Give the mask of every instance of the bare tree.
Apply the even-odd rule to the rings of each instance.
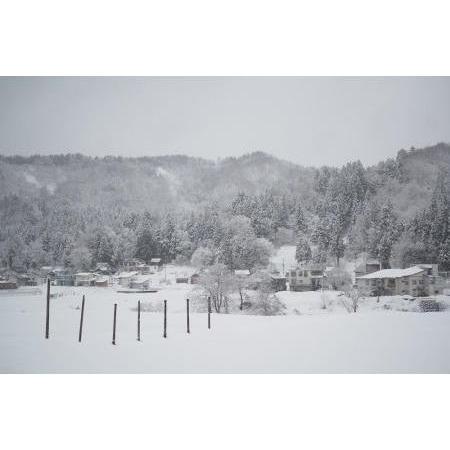
[[[368,296],[370,294],[367,290],[353,286],[345,290],[345,297],[342,297],[342,302],[347,311],[356,313],[360,304],[361,299]]]
[[[248,295],[246,294],[246,290],[249,286],[251,279],[249,276],[244,276],[234,275],[233,279],[235,290],[238,292],[240,300],[240,304],[239,309],[242,311],[244,308],[244,302]]]
[[[219,314],[224,308],[227,313],[228,311],[230,294],[234,291],[235,285],[233,278],[230,272],[224,264],[215,264],[202,274],[199,279],[199,284],[207,295],[207,296],[211,297],[211,301],[215,311]]]

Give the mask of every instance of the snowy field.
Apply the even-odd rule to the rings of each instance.
[[[52,288],[52,293],[57,294],[51,301],[50,340],[44,340],[45,304],[45,290],[29,288],[0,292],[0,373],[289,373],[450,373],[450,310],[434,313],[418,313],[415,301],[389,297],[365,299],[356,315],[347,313],[337,292],[278,293],[279,298],[287,305],[287,315],[271,317],[231,314],[212,314],[212,330],[207,330],[207,314],[198,312],[191,313],[191,335],[186,335],[185,299],[190,295],[191,285],[171,285],[154,294],[118,294],[111,288]],[[142,342],[136,340],[136,303],[139,298],[151,312],[143,312],[141,320]],[[86,296],[85,320],[82,344],[77,342],[81,300],[83,292]],[[163,315],[160,311],[163,299],[168,299],[168,339],[163,339]],[[117,345],[111,345],[114,302],[118,302]],[[192,310],[198,310],[193,301]],[[442,297],[443,304],[449,300]]]

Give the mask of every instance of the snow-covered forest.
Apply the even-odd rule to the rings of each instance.
[[[384,267],[405,267],[418,263],[438,263],[441,270],[450,270],[449,211],[450,145],[439,144],[434,147],[399,151],[396,157],[365,168],[358,160],[340,167],[307,168],[261,153],[212,161],[184,156],[132,158],[113,157],[95,158],[74,154],[47,156],[0,156],[0,266],[19,271],[33,271],[44,265],[61,265],[76,270],[90,270],[100,261],[117,268],[126,258],[137,257],[147,261],[153,257],[160,257],[166,262],[206,264],[215,262],[224,264],[230,269],[254,269],[268,264],[273,247],[296,243],[298,260],[339,263],[340,258],[354,259],[362,254],[378,258]]]

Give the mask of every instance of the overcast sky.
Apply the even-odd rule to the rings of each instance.
[[[348,161],[359,159],[367,165],[394,155],[400,148],[421,147],[443,141],[450,142],[450,78],[375,78],[229,77],[61,78],[57,77],[29,78],[0,78],[0,152],[4,154],[60,153],[75,152],[101,156],[109,154],[131,156],[173,154],[184,154],[215,159],[220,157],[235,156],[254,151],[262,151],[305,165],[341,165]]]

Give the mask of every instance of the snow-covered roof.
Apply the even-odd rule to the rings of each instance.
[[[93,277],[95,276],[94,273],[86,272],[79,272],[81,273],[76,273],[75,276],[89,276]]]
[[[243,269],[245,270],[235,270],[235,275],[250,275],[250,271],[247,269]]]
[[[123,272],[119,273],[118,277],[121,278],[125,278],[132,277],[138,274],[138,272],[134,271],[130,272]]]
[[[98,277],[96,278],[96,282],[106,282],[108,281],[108,277],[104,276],[100,277]]]
[[[161,262],[161,258],[152,258],[150,262],[153,263],[159,263]]]
[[[133,278],[132,282],[137,283],[144,283],[148,281],[151,281],[151,276],[145,275],[138,275],[134,277]]]
[[[425,271],[422,268],[414,266],[406,269],[385,269],[378,271],[359,277],[357,279],[373,279],[394,278],[399,278],[418,274]]]

